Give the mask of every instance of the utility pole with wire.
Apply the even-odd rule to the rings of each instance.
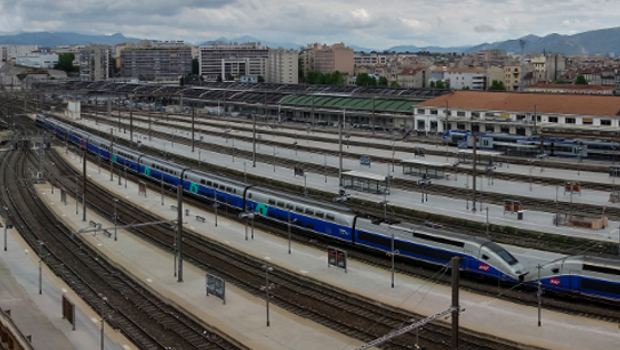
[[[82,194],[83,210],[82,221],[86,221],[86,194],[87,172],[87,161],[86,154],[87,156],[87,151],[88,150],[84,149],[83,158],[83,168],[82,170],[83,174],[82,179],[83,177],[82,190]]]
[[[181,183],[177,187],[177,232],[176,243],[178,258],[178,263],[177,282],[183,282],[183,266],[182,243],[183,219],[183,210],[182,206],[183,204],[183,189]]]

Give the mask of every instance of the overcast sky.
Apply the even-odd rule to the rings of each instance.
[[[68,31],[109,34],[119,32],[132,37],[159,39],[181,39],[193,42],[199,42],[224,36],[230,38],[248,34],[269,41],[300,43],[344,41],[348,44],[381,49],[401,44],[455,46],[515,38],[531,33],[541,35],[552,33],[570,34],[588,30],[620,25],[620,0],[362,0],[96,0],[0,0],[0,32],[9,33],[24,31]]]

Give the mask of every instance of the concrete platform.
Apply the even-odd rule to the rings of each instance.
[[[94,248],[113,261],[123,270],[169,301],[252,349],[278,350],[293,349],[300,350],[321,348],[326,349],[350,349],[362,345],[360,341],[350,338],[311,321],[292,314],[272,304],[271,309],[271,326],[266,328],[265,309],[265,301],[230,284],[226,286],[226,306],[217,297],[205,295],[205,271],[190,263],[184,263],[184,282],[179,284],[173,274],[174,270],[173,256],[167,252],[132,235],[124,230],[118,230],[118,242],[102,235],[85,234],[81,237]],[[51,209],[70,227],[76,231],[87,226],[81,219],[81,208],[78,216],[75,215],[73,198],[68,196],[69,205],[65,206],[60,201],[60,191],[51,194],[49,185],[37,186],[37,191]],[[113,226],[107,220],[87,210],[87,222],[91,220],[100,223],[105,227]]]
[[[214,215],[189,205],[185,205],[190,211],[185,227],[255,256],[277,266],[281,266],[343,289],[392,305],[423,314],[431,314],[445,309],[450,304],[450,287],[396,273],[396,288],[390,288],[390,275],[388,271],[363,264],[354,260],[349,262],[349,269],[347,275],[337,269],[327,267],[325,252],[294,243],[291,256],[287,252],[287,240],[256,229],[254,240],[245,241],[244,236],[244,226],[238,222],[218,217],[218,226],[214,227]],[[586,349],[599,350],[615,349],[620,342],[620,330],[616,324],[543,310],[543,328],[536,327],[537,308],[512,303],[462,290],[462,305],[467,309],[461,317],[463,327],[524,343],[553,349],[578,350]],[[88,163],[89,177],[120,197],[126,198],[146,210],[167,219],[176,218],[176,211],[170,210],[170,205],[176,202],[174,198],[166,196],[163,207],[160,202],[160,194],[149,191],[146,198],[138,196],[138,186],[129,180],[126,187],[117,185],[117,180],[109,182],[109,174],[103,168],[99,174],[96,164]],[[161,283],[172,284],[172,257],[162,257],[164,271]],[[123,251],[129,237],[123,235],[121,243],[114,244],[111,239],[98,236],[97,244],[114,247],[115,251]],[[143,259],[141,250],[133,250],[122,253],[136,265],[135,261]],[[78,157],[67,156],[75,169],[81,169]],[[549,261],[558,255],[544,253],[537,259]],[[207,218],[205,224],[194,220],[195,214]],[[282,331],[297,326],[274,321],[274,325],[286,325]],[[150,274],[143,272],[141,277],[155,279]],[[74,212],[70,209],[66,216],[75,218]],[[212,301],[200,299],[201,303],[211,305]],[[248,310],[247,315],[253,315],[253,311]],[[186,279],[185,285],[190,283],[191,279]],[[217,307],[220,301],[213,301]],[[202,304],[194,307],[199,309]]]
[[[388,201],[390,205],[463,218],[482,223],[486,222],[486,207],[489,213],[488,220],[491,224],[508,226],[555,234],[589,238],[603,241],[618,242],[620,222],[611,220],[607,229],[595,230],[563,226],[558,227],[553,225],[553,208],[548,212],[526,210],[524,221],[518,221],[516,215],[504,214],[504,206],[479,203],[479,210],[475,213],[468,209],[470,204],[469,200],[457,199],[443,196],[431,195],[428,202],[422,203],[420,193],[392,189],[390,194],[386,199],[382,196],[356,192],[350,192],[353,197],[377,202]],[[304,186],[304,177],[294,177],[293,169],[257,162],[256,168],[252,168],[251,160],[199,149],[192,153],[191,147],[152,137],[139,133],[134,133],[134,137],[143,144],[186,157],[256,175]],[[490,179],[482,177],[478,181],[478,189],[504,193],[509,199],[510,194],[531,195],[536,196],[540,192],[545,199],[555,199],[556,187],[533,185],[530,192],[528,184],[496,180],[491,183]],[[277,157],[287,157],[291,159],[302,159],[320,164],[326,163],[331,166],[337,166],[338,158],[307,152],[296,152],[292,149],[276,148],[257,145],[257,152],[269,155],[275,153]],[[307,187],[333,193],[335,197],[339,188],[337,178],[307,172]],[[601,191],[585,191],[581,196],[573,194],[572,199],[575,203],[585,201],[604,206],[606,196]],[[372,165],[370,170],[378,174],[385,170],[385,175],[416,179],[402,174],[400,168],[381,163]],[[113,126],[88,120],[78,121],[86,126],[108,132],[112,126],[116,136],[125,139],[129,139],[129,134],[117,129]],[[438,183],[468,188],[471,186],[471,177],[460,175],[447,180],[434,181]],[[219,138],[222,143],[231,147],[251,149],[251,144],[230,140]],[[344,168],[369,171],[369,168],[360,166],[358,162],[345,159]],[[568,194],[564,194],[562,189],[558,189],[558,199],[566,202],[572,200]],[[216,142],[218,138],[199,134],[194,137],[203,136],[211,142]],[[169,130],[162,127],[162,131]]]
[[[620,180],[610,177],[605,173],[586,171],[576,171],[553,168],[553,163],[578,163],[577,159],[562,157],[549,157],[548,160],[551,166],[544,167],[542,173],[539,167],[535,167],[533,175],[540,177],[547,177],[553,179],[561,178],[571,181],[587,181],[610,184]],[[437,149],[455,154],[449,157],[430,155],[426,155],[426,159],[438,162],[448,162],[453,163],[457,160],[456,155],[460,150],[456,147],[417,142],[413,139],[404,141],[400,140],[394,141],[383,138],[373,138],[371,132],[366,136],[351,135],[348,140],[374,144],[391,147],[393,143],[398,147],[419,147],[427,149]],[[331,143],[308,141],[308,145],[324,148],[331,144],[337,143],[337,134],[322,132],[321,128],[309,129],[282,129],[277,130],[288,135],[279,137],[284,142],[295,140],[299,140],[299,135],[305,135],[316,136],[333,140]],[[529,175],[531,167],[526,165],[512,164],[508,162],[503,162],[506,166],[497,168],[497,172]],[[195,128],[213,131],[222,132],[232,125],[238,126],[240,122],[229,121],[215,118],[208,121],[212,123],[219,124],[219,126],[210,126],[200,125]],[[361,148],[361,154],[367,154],[386,157],[391,157],[392,152],[388,150]],[[610,162],[590,160],[586,159],[580,163],[585,165],[608,166]],[[252,136],[252,132],[231,130],[230,135]],[[260,136],[261,131],[268,131],[273,130],[273,126],[257,125],[257,132]],[[182,118],[191,121],[191,117],[175,115],[173,117]],[[350,147],[349,151],[359,150],[360,148]],[[248,126],[252,121],[247,119],[244,124]],[[262,136],[267,139],[273,137],[266,135]],[[396,152],[400,156],[403,152]],[[405,159],[398,156],[397,159]]]
[[[32,343],[35,349],[39,350],[100,349],[100,317],[84,302],[61,280],[45,266],[43,270],[43,281],[42,295],[38,295],[38,258],[14,228],[8,233],[8,251],[0,251],[0,307],[5,310],[11,309],[12,318],[24,335],[32,335]],[[104,343],[106,350],[126,350],[135,349],[132,343],[121,334],[116,332],[106,324],[106,336]],[[76,329],[74,332],[68,321],[62,319],[61,308],[61,298],[64,293],[76,306]]]

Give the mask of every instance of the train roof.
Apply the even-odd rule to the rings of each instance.
[[[204,171],[192,169],[193,168],[188,168],[188,173],[191,173],[210,178],[220,182],[229,183],[235,185],[239,187],[244,187],[248,185],[244,183],[243,182],[227,178],[216,174],[208,173]]]
[[[492,241],[481,237],[467,235],[451,231],[447,231],[444,229],[439,229],[427,226],[405,222],[400,224],[391,225],[391,227],[398,228],[403,228],[409,230],[433,234],[460,240],[464,241],[468,241],[480,244],[485,244]]]
[[[597,265],[608,266],[620,269],[620,259],[608,258],[599,257],[593,256],[585,256],[570,256],[566,258],[566,261],[570,261],[579,262],[585,264],[590,264]]]
[[[251,188],[254,190],[258,190],[265,193],[280,197],[287,200],[304,204],[312,206],[323,207],[327,209],[335,211],[339,211],[351,214],[354,212],[350,208],[345,206],[327,202],[310,199],[303,197],[280,192],[263,187],[255,186]]]

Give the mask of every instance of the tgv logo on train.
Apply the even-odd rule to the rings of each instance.
[[[240,212],[254,211],[257,219],[280,225],[290,224],[306,234],[338,241],[361,248],[390,252],[392,248],[392,235],[394,235],[394,249],[399,251],[399,256],[430,264],[446,266],[453,256],[461,256],[461,270],[470,274],[510,283],[533,282],[536,274],[528,273],[517,259],[501,246],[487,239],[460,234],[404,223],[393,225],[356,215],[348,208],[330,203],[310,200],[306,198],[252,185],[196,170],[121,146],[59,121],[37,113],[36,119],[37,123],[67,142],[80,146],[99,157],[124,167],[129,171],[156,182],[164,182],[173,186],[181,184],[188,193],[210,203],[214,202]],[[567,258],[545,265],[541,271],[541,281],[547,290],[572,293],[578,293],[601,298],[620,300],[620,263],[614,260],[580,256]]]

